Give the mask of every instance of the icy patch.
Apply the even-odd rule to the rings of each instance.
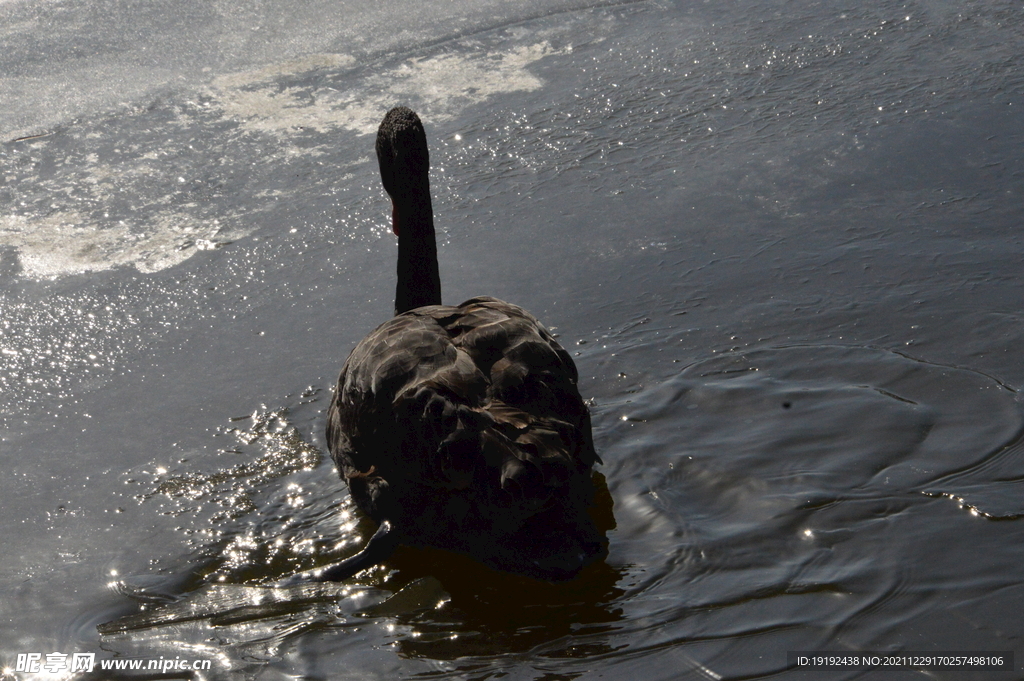
[[[528,71],[530,65],[548,56],[568,51],[554,49],[545,41],[502,51],[478,51],[461,54],[443,54],[411,59],[384,73],[365,76],[343,92],[328,86],[311,92],[307,87],[281,87],[272,81],[282,75],[323,67],[344,67],[355,61],[346,55],[320,55],[308,58],[309,64],[289,63],[256,71],[225,76],[214,80],[212,95],[226,118],[239,121],[246,130],[275,134],[306,129],[326,131],[332,128],[343,128],[363,134],[374,134],[384,111],[401,103],[413,104],[421,114],[435,122],[448,120],[466,107],[483,102],[497,95],[541,89],[543,81]]]
[[[218,238],[220,228],[215,224],[197,228],[191,225],[190,216],[174,213],[159,214],[148,221],[149,231],[135,233],[123,224],[104,226],[97,225],[75,212],[59,212],[44,217],[0,216],[0,245],[16,247],[23,274],[29,278],[44,279],[107,269],[129,264],[146,273],[162,270],[182,262],[199,250],[208,250],[226,242]]]
[[[220,76],[214,80],[214,87],[220,90],[227,90],[267,83],[277,78],[318,69],[331,68],[342,68],[354,65],[356,60],[351,56],[343,54],[312,54],[299,59],[289,60],[254,70],[234,73]]]
[[[500,47],[463,44],[442,53],[408,59],[384,70],[347,71],[359,65],[347,54],[319,54],[216,77],[199,97],[136,108],[114,119],[82,124],[65,133],[11,147],[9,156],[0,160],[0,187],[27,187],[17,205],[0,214],[0,246],[16,250],[22,277],[48,279],[130,265],[149,274],[174,266],[201,251],[211,250],[253,231],[252,214],[270,209],[278,199],[299,190],[324,196],[339,179],[321,173],[324,161],[336,172],[367,160],[340,157],[334,147],[338,130],[372,135],[385,111],[401,103],[413,106],[433,124],[449,120],[468,107],[507,93],[539,90],[545,83],[528,69],[540,59],[570,51],[533,38],[531,43]],[[320,133],[324,139],[310,138],[298,146],[291,134],[302,131]],[[311,178],[300,186],[293,183],[297,176]]]

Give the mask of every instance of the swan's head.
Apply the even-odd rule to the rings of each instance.
[[[405,107],[395,107],[388,112],[379,127],[375,145],[383,186],[392,200],[395,220],[394,231],[398,234],[397,218],[400,211],[429,199],[428,177],[429,154],[423,125],[416,113]]]

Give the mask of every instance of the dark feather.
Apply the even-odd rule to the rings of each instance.
[[[521,572],[542,572],[532,567],[501,564],[493,545],[509,541],[530,542],[530,536],[514,536],[540,514],[552,510],[551,519],[572,519],[564,542],[580,544],[586,555],[600,553],[604,538],[580,521],[592,501],[591,469],[597,459],[592,443],[589,414],[576,386],[577,373],[571,359],[537,320],[521,308],[493,298],[478,297],[457,306],[431,306],[413,310],[384,323],[355,347],[342,371],[330,410],[328,441],[332,455],[359,506],[379,522],[387,518],[401,528],[408,543],[437,546],[469,553],[495,566]],[[535,551],[529,545],[519,547],[524,561],[532,560]]]

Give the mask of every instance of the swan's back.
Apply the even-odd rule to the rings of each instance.
[[[330,451],[357,504],[377,521],[388,520],[400,530],[406,543],[439,547],[469,554],[494,567],[549,579],[567,578],[603,553],[605,541],[586,514],[595,494],[590,470],[596,461],[588,410],[577,389],[577,371],[569,355],[537,320],[523,309],[499,300],[480,296],[457,307],[434,305],[414,309],[385,322],[355,347],[342,370],[329,412],[327,434]]]

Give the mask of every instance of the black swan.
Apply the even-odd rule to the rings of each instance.
[[[419,117],[405,106],[389,110],[377,132],[376,149],[383,185],[393,204],[393,230],[398,237],[398,278],[394,318],[378,327],[356,346],[343,366],[328,414],[327,441],[333,459],[357,506],[380,525],[366,547],[353,557],[311,573],[314,580],[342,580],[387,558],[399,544],[436,547],[466,554],[493,568],[552,581],[566,580],[606,554],[607,541],[588,514],[596,493],[591,469],[598,460],[593,445],[589,412],[577,388],[577,370],[569,355],[534,317],[517,306],[489,297],[476,297],[456,307],[442,305],[428,173],[429,162],[426,136]]]

